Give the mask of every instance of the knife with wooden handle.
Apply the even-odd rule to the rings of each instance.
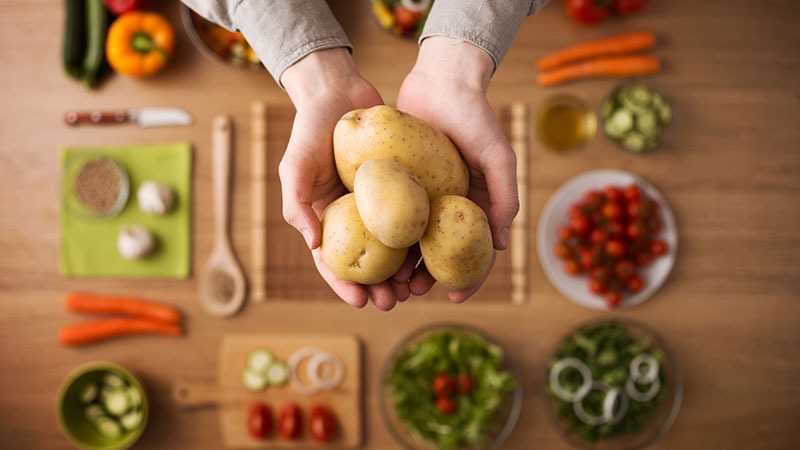
[[[70,111],[65,114],[64,119],[67,124],[73,126],[84,124],[120,124],[130,122],[134,123],[141,127],[173,126],[188,125],[192,124],[192,118],[189,113],[181,109],[169,107],[147,107],[138,109],[107,111],[93,110],[95,111]]]

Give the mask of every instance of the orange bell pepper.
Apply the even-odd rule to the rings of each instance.
[[[148,76],[156,73],[163,69],[171,56],[174,48],[174,32],[169,22],[162,16],[156,13],[137,11],[131,11],[121,15],[114,21],[109,30],[106,42],[106,54],[108,62],[115,71],[127,75],[137,77]]]

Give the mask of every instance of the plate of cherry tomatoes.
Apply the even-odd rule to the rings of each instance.
[[[537,231],[537,244],[540,261],[547,277],[560,293],[577,304],[590,308],[604,310],[629,307],[642,303],[653,295],[665,282],[675,262],[678,239],[675,220],[667,201],[654,186],[636,175],[621,170],[596,170],[579,175],[563,184],[549,199],[541,215]]]

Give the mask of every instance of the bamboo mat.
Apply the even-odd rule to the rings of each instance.
[[[300,234],[283,220],[278,166],[289,139],[295,112],[291,106],[277,105],[267,105],[265,112],[255,106],[253,114],[265,114],[266,120],[266,232],[265,248],[266,265],[259,264],[255,271],[265,271],[265,278],[256,272],[255,279],[264,280],[266,301],[274,300],[313,301],[336,299],[335,295],[317,272],[310,254]],[[523,303],[527,298],[528,288],[525,269],[531,251],[527,215],[527,208],[523,205],[511,231],[508,249],[498,253],[493,270],[481,289],[468,301],[472,302],[511,303]],[[527,144],[527,123],[526,108],[520,104],[513,107],[496,107],[496,114],[504,131],[518,154],[518,175],[521,182],[526,182],[527,165],[525,155]],[[447,289],[437,284],[429,293],[422,297],[409,299],[415,301],[447,301]],[[261,233],[264,228],[257,225],[260,218],[254,216],[254,235]],[[512,116],[516,117],[517,123],[512,137]],[[526,190],[521,187],[521,200],[524,204]],[[250,279],[254,279],[252,265],[247,271]],[[255,236],[253,243],[265,242]],[[512,272],[512,252],[514,259],[514,269]],[[254,151],[262,147],[254,144]]]

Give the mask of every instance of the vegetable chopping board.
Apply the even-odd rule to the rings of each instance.
[[[356,336],[348,334],[258,334],[254,335],[228,335],[223,337],[219,357],[218,377],[216,381],[191,378],[181,379],[174,385],[173,394],[178,404],[188,408],[214,406],[219,407],[222,441],[227,447],[242,448],[305,448],[311,445],[323,448],[360,448],[362,440],[361,382],[361,344]],[[308,346],[337,356],[344,364],[344,377],[338,386],[309,395],[298,392],[288,383],[280,387],[268,387],[260,392],[249,391],[243,386],[242,373],[247,364],[248,357],[253,350],[262,349],[269,352],[278,360],[287,362],[293,353]],[[333,411],[339,426],[338,435],[330,442],[322,444],[314,442],[308,430],[308,414],[313,403],[322,405]],[[265,402],[270,407],[273,426],[272,432],[264,439],[253,438],[248,431],[248,414],[250,406],[256,401]],[[294,440],[283,439],[277,432],[280,409],[287,402],[293,402],[300,406],[302,421],[302,431],[300,437]],[[303,375],[304,367],[302,362],[297,371],[301,381],[307,382]]]

